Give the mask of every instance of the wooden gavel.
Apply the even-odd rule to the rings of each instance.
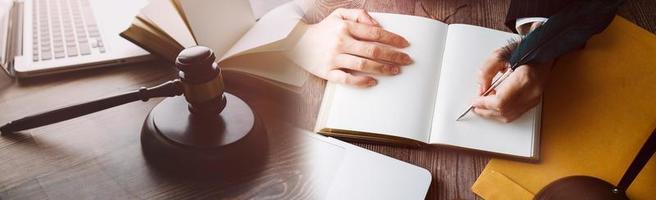
[[[223,79],[220,70],[214,61],[216,58],[213,52],[209,48],[200,46],[197,46],[184,49],[176,60],[176,67],[180,70],[179,75],[179,79],[173,80],[154,87],[148,88],[142,87],[141,89],[84,103],[61,108],[46,112],[26,117],[11,122],[1,127],[0,132],[5,133],[14,132],[34,128],[59,122],[82,116],[120,105],[140,100],[147,101],[152,98],[163,97],[171,97],[180,95],[184,95],[191,112],[197,115],[206,115],[219,114],[224,108],[226,104],[226,99],[224,93]]]
[[[258,162],[262,161],[267,146],[266,133],[264,126],[249,106],[241,99],[225,91],[221,70],[214,61],[216,57],[210,48],[199,46],[184,49],[176,59],[176,66],[179,70],[179,78],[151,88],[144,88],[134,91],[89,102],[62,108],[22,118],[0,127],[1,133],[9,133],[59,122],[139,100],[145,101],[155,97],[167,97],[152,109],[144,121],[141,133],[142,149],[147,160],[161,166],[194,173],[203,176],[216,172],[227,172],[233,174],[243,173],[246,166],[258,166]]]

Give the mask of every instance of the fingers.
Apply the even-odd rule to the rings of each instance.
[[[345,43],[343,49],[344,53],[346,53],[358,56],[382,61],[389,62],[395,65],[407,65],[412,63],[412,59],[407,54],[390,47],[373,43],[354,40]]]
[[[475,99],[472,104],[473,107],[483,109],[489,110],[493,110],[499,112],[502,110],[502,101],[500,101],[497,95],[490,95],[488,96],[482,96]]]
[[[395,75],[400,72],[400,68],[396,66],[386,65],[382,63],[363,58],[347,54],[339,54],[334,58],[334,62],[336,67],[349,69],[357,71],[365,72],[375,74]]]
[[[331,34],[317,34],[317,38],[311,38],[317,45],[307,45],[314,47],[304,50],[312,52],[318,57],[330,55],[327,59],[317,59],[318,61],[310,65],[314,74],[330,81],[358,87],[370,87],[377,84],[377,80],[370,76],[352,72],[361,72],[373,75],[395,75],[400,73],[400,66],[412,63],[410,56],[397,49],[409,46],[409,42],[401,36],[385,30],[365,11],[360,9],[337,9],[327,18],[313,27],[312,31],[322,31],[335,34],[336,38],[330,38]]]
[[[519,117],[521,115],[515,112],[510,114],[502,114],[497,111],[492,110],[488,110],[479,108],[475,108],[473,111],[477,114],[483,117],[496,120],[504,123],[508,123],[513,121]]]
[[[509,75],[504,82],[499,85],[491,95],[485,96],[479,96],[472,104],[475,113],[483,117],[492,119],[503,122],[510,122],[516,119],[539,103],[546,77],[549,75],[540,70],[548,70],[550,69],[536,68],[533,66],[521,66]],[[487,60],[481,69],[479,77],[479,83],[481,86],[481,93],[485,90],[490,87],[490,83],[495,75],[499,72],[503,72],[506,68],[504,59],[500,58],[497,51]]]
[[[356,76],[352,74],[343,71],[339,69],[334,69],[327,72],[326,78],[327,80],[343,84],[359,87],[369,87],[373,86],[377,84],[377,82],[374,78],[367,76]]]
[[[394,33],[387,31],[382,28],[378,26],[372,26],[363,24],[355,23],[349,23],[349,31],[351,35],[357,39],[369,41],[373,41],[378,42],[400,48],[404,48],[409,46],[409,42],[404,38]]]
[[[353,21],[354,22],[366,24],[374,26],[379,26],[379,23],[368,14],[365,10],[359,9],[349,9],[339,8],[332,12],[333,13],[345,20]]]
[[[475,113],[483,117],[492,119],[506,123],[511,121],[517,118],[519,113],[516,111],[522,108],[512,107],[515,109],[507,109],[505,105],[507,105],[508,101],[502,101],[495,95],[491,96],[485,96],[477,98],[472,104]]]
[[[537,96],[530,94],[533,90],[514,90],[519,87],[513,87],[507,86],[505,87],[501,87],[497,94],[478,97],[472,104],[475,113],[483,117],[492,119],[506,123],[510,122],[520,117],[524,113],[539,103],[540,99],[538,94]],[[519,82],[508,82],[511,84],[516,84]]]
[[[473,112],[485,118],[493,119],[497,120],[501,116],[499,112],[494,110],[485,109],[481,108],[474,108]]]
[[[478,77],[479,91],[479,95],[483,94],[491,85],[492,80],[496,75],[499,72],[503,72],[506,68],[505,63],[506,65],[505,61],[501,60],[497,55],[493,53],[484,63],[482,67],[480,69]]]
[[[356,23],[349,23],[349,31],[354,37],[358,39],[370,41],[374,41],[390,45],[396,47],[403,48],[409,46],[408,41],[402,37],[398,35],[385,30],[380,27],[379,23],[368,14],[365,10],[359,9],[347,9],[339,8],[334,11],[335,14],[345,20],[347,20]]]

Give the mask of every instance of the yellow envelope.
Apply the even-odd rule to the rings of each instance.
[[[491,160],[472,187],[472,191],[486,199],[529,199],[546,185],[559,178],[574,175],[585,175],[597,177],[616,185],[656,125],[656,36],[621,17],[617,16],[607,29],[589,40],[584,50],[571,53],[558,60],[544,93],[541,138],[541,161],[537,163],[528,163],[496,159]],[[656,199],[656,159],[653,155],[648,163],[628,189],[628,197],[632,199]]]

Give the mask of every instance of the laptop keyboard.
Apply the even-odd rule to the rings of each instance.
[[[106,50],[101,38],[100,33],[90,6],[88,0],[35,0],[32,7],[33,53],[33,62],[90,55],[94,53],[105,53]],[[91,49],[97,49],[95,52]]]

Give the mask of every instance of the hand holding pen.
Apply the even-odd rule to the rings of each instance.
[[[464,113],[456,119],[456,122],[472,110],[485,117],[493,118],[505,122],[512,121],[539,102],[545,80],[555,59],[575,49],[582,48],[589,38],[605,29],[613,19],[618,8],[624,0],[610,0],[608,1],[578,1],[572,3],[549,18],[547,22],[540,25],[519,41],[512,42],[507,46],[495,52],[489,60],[485,63],[480,76],[480,91],[485,90]],[[490,83],[497,72],[505,72],[500,78]]]
[[[478,75],[479,95],[472,103],[472,111],[480,116],[503,122],[511,122],[535,106],[540,102],[542,92],[545,86],[552,67],[552,62],[540,64],[536,64],[524,65],[517,68],[511,73],[507,73],[509,69],[507,62],[503,55],[503,49],[499,49],[492,54],[484,63]],[[497,80],[492,81],[499,72],[501,74]],[[492,87],[497,83],[497,87]],[[504,74],[506,77],[503,81]]]

